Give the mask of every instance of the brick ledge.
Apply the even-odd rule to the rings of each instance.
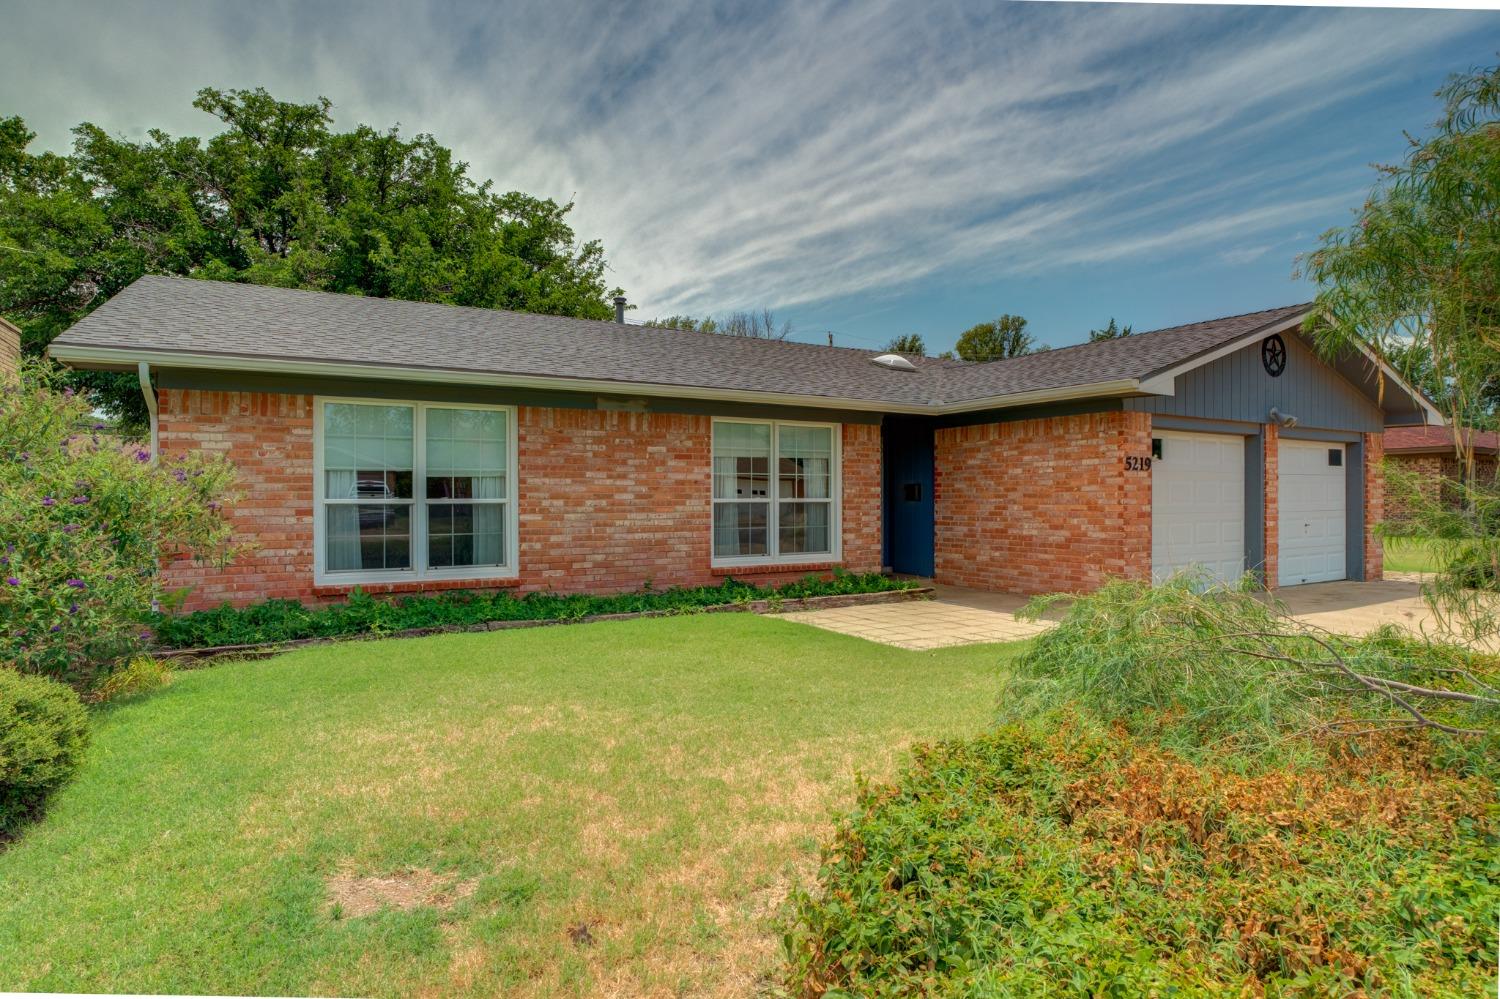
[[[710,574],[717,577],[758,575],[799,572],[810,573],[827,572],[842,566],[842,562],[817,562],[815,563],[782,563],[739,566],[722,566],[710,568]]]
[[[356,583],[316,586],[312,588],[313,595],[321,597],[348,595],[356,589],[375,595],[428,592],[464,589],[493,589],[516,588],[522,581],[518,578],[418,580],[386,583]]]

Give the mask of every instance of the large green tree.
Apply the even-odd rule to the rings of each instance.
[[[955,350],[963,361],[980,362],[1015,357],[1034,352],[1036,348],[1035,338],[1026,331],[1027,320],[1020,316],[1005,314],[993,321],[977,324],[959,336]]]
[[[463,305],[605,319],[612,315],[601,243],[578,241],[566,218],[573,206],[517,192],[499,193],[432,137],[361,125],[343,133],[332,129],[328,99],[302,104],[279,100],[263,89],[223,91],[206,87],[193,104],[221,121],[223,129],[206,140],[152,130],[144,143],[123,139],[87,122],[76,127],[72,155],[27,151],[34,136],[19,117],[0,119],[0,313],[21,327],[26,351],[39,354],[59,333],[143,273],[172,274]],[[143,416],[138,387],[127,377],[82,373],[78,379],[98,389],[101,402],[131,423]]]
[[[1496,384],[1500,377],[1500,66],[1454,76],[1440,92],[1444,113],[1425,135],[1413,138],[1403,163],[1381,167],[1377,183],[1351,226],[1330,231],[1300,265],[1320,286],[1308,328],[1324,352],[1350,351],[1368,343],[1428,389],[1454,427],[1471,427],[1493,420]],[[1434,550],[1441,568],[1424,583],[1424,593],[1447,626],[1471,639],[1490,644],[1500,637],[1500,489],[1475,479],[1470,435],[1455,433],[1455,449],[1467,467],[1464,478],[1449,485],[1463,500],[1457,510],[1424,494],[1395,474],[1390,483],[1408,501],[1405,521],[1381,525],[1386,535],[1422,539]]]
[[[1378,181],[1351,225],[1325,232],[1320,246],[1299,264],[1318,285],[1315,312],[1308,325],[1323,350],[1337,353],[1368,343],[1433,389],[1452,424],[1471,425],[1484,420],[1500,370],[1500,66],[1453,77],[1439,93],[1445,112],[1426,135],[1412,138],[1404,162],[1380,167]]]
[[[1089,342],[1097,342],[1125,337],[1133,336],[1133,327],[1129,325],[1122,327],[1118,325],[1115,318],[1111,317],[1106,326],[1100,329],[1091,329],[1089,336]]]

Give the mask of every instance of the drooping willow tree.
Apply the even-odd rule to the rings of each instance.
[[[1423,364],[1423,383],[1455,429],[1453,445],[1466,473],[1453,491],[1464,499],[1456,512],[1438,503],[1425,503],[1401,525],[1385,525],[1386,534],[1420,538],[1434,545],[1445,568],[1428,583],[1427,594],[1433,606],[1450,611],[1472,637],[1494,639],[1500,631],[1500,489],[1476,479],[1471,428],[1496,426],[1500,396],[1500,66],[1455,75],[1439,93],[1445,110],[1426,135],[1412,138],[1403,163],[1380,167],[1378,181],[1351,225],[1326,232],[1318,248],[1301,259],[1298,266],[1320,286],[1308,329],[1322,351],[1336,354],[1366,343],[1399,369],[1415,358]]]
[[[1388,360],[1416,354],[1429,363],[1438,399],[1454,427],[1471,427],[1494,421],[1494,389],[1500,382],[1500,66],[1454,76],[1440,92],[1445,112],[1425,137],[1409,137],[1410,147],[1403,163],[1379,167],[1378,181],[1352,225],[1325,232],[1318,248],[1301,259],[1300,267],[1319,287],[1309,331],[1323,350],[1337,353],[1367,341]],[[1461,457],[1473,464],[1468,438],[1455,434]]]

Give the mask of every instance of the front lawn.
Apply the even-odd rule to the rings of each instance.
[[[973,733],[992,719],[997,672],[1017,647],[992,645],[913,653],[773,619],[738,615],[642,620],[540,630],[335,645],[181,674],[166,691],[101,712],[85,768],[38,823],[0,855],[0,989],[265,994],[746,994],[777,967],[774,918],[794,874],[806,878],[857,771],[888,777],[909,742]]]
[[[1440,564],[1435,554],[1427,543],[1414,539],[1400,539],[1390,538],[1383,541],[1383,564],[1385,571],[1430,573],[1438,571]]]

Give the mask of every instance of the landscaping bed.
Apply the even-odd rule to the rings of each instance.
[[[179,659],[231,654],[248,655],[334,640],[409,637],[446,633],[487,631],[685,614],[734,612],[771,613],[929,598],[933,589],[874,573],[856,574],[836,572],[830,580],[814,577],[776,587],[755,586],[731,578],[716,587],[679,588],[606,596],[536,592],[517,597],[508,591],[484,592],[463,591],[386,600],[357,590],[346,602],[311,609],[291,600],[274,600],[243,608],[223,607],[181,615],[157,615],[153,631],[162,655]]]

